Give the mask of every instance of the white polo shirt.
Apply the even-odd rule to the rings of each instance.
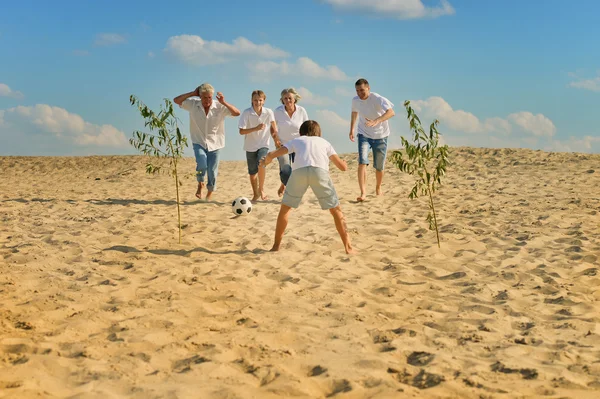
[[[247,129],[255,127],[263,122],[265,126],[262,130],[253,132],[249,134],[244,135],[244,150],[248,152],[254,152],[265,147],[269,149],[271,137],[270,132],[271,122],[275,121],[274,114],[271,109],[263,107],[260,115],[257,114],[253,107],[247,108],[249,109],[244,110],[240,117],[238,127],[241,129]]]
[[[352,99],[352,112],[358,112],[358,129],[357,134],[360,134],[372,139],[379,139],[384,138],[390,135],[389,125],[387,120],[373,127],[367,127],[365,118],[373,120],[384,114],[389,109],[393,108],[395,106],[388,99],[372,91],[365,101],[356,96]]]
[[[295,152],[295,158],[292,164],[292,171],[303,167],[311,166],[329,170],[329,157],[336,154],[336,152],[332,145],[326,140],[321,137],[315,136],[300,136],[289,141],[284,145],[288,150],[289,153]]]
[[[302,107],[296,104],[296,109],[291,118],[286,111],[284,105],[277,107],[274,113],[278,129],[278,135],[283,145],[294,138],[299,137],[299,129],[303,122],[309,120],[306,110]]]
[[[214,151],[225,147],[225,135],[224,118],[227,116],[232,116],[228,108],[214,100],[207,115],[205,112],[199,97],[190,97],[182,102],[181,107],[190,113],[190,135],[193,143],[198,144],[209,151]]]

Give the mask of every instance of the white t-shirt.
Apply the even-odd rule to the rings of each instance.
[[[365,118],[373,120],[384,114],[389,109],[393,108],[395,106],[388,99],[372,91],[365,101],[356,96],[352,99],[352,112],[358,112],[358,129],[357,134],[360,134],[372,139],[379,139],[384,138],[390,135],[389,125],[387,120],[373,127],[367,127]]]
[[[264,147],[269,148],[271,137],[270,132],[271,122],[275,121],[274,115],[271,109],[263,107],[260,115],[257,114],[253,107],[247,108],[249,109],[244,110],[240,117],[238,127],[241,129],[246,129],[253,128],[262,123],[266,124],[265,125],[264,129],[244,135],[244,150],[248,152],[254,152]]]
[[[296,104],[296,109],[291,118],[289,116],[284,105],[277,107],[274,113],[278,129],[278,135],[283,145],[284,144],[299,136],[299,129],[303,122],[309,119],[306,110],[302,107]]]
[[[315,136],[300,136],[291,140],[284,145],[288,150],[289,153],[295,152],[295,158],[292,164],[292,171],[303,167],[311,166],[329,170],[329,157],[336,154],[336,152],[332,145],[326,140],[321,137]]]
[[[225,135],[224,118],[227,116],[232,116],[228,108],[216,101],[213,101],[207,115],[205,112],[199,97],[190,97],[182,102],[181,107],[190,113],[190,134],[192,142],[200,145],[209,151],[215,151],[225,146]]]

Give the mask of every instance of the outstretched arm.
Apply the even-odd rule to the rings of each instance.
[[[195,96],[199,96],[198,88],[194,89],[196,90],[186,93],[182,94],[174,98],[173,100],[177,105],[181,106],[181,105],[187,98]]]
[[[289,152],[287,147],[283,146],[280,147],[280,148],[274,151],[268,153],[265,158],[261,159],[260,164],[260,166],[265,167],[273,161],[273,159],[286,155]]]
[[[346,171],[348,168],[346,161],[341,159],[337,154],[336,154],[329,156],[329,159],[333,162],[336,167],[342,171]]]

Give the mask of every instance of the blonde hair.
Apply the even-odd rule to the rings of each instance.
[[[214,94],[214,90],[213,86],[208,83],[202,83],[198,88],[199,95],[205,92],[212,94],[210,95]]]
[[[302,98],[298,93],[295,88],[291,87],[283,90],[282,91],[280,100],[282,104],[284,103],[283,100],[284,95],[288,94],[289,93],[290,95],[291,93],[294,98],[294,103],[296,103]]]
[[[261,90],[255,90],[252,92],[251,99],[256,95],[263,98],[266,102],[266,94]]]

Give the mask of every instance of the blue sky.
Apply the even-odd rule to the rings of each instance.
[[[68,1],[52,2],[23,0],[1,4],[0,20],[0,155],[75,155],[136,154],[127,141],[134,130],[143,128],[142,120],[127,100],[132,93],[152,107],[208,81],[225,94],[226,100],[242,110],[250,106],[250,93],[257,88],[267,92],[266,107],[277,108],[281,89],[294,86],[305,96],[300,103],[323,126],[324,134],[341,153],[358,151],[348,139],[351,100],[357,77],[368,78],[372,90],[390,99],[396,106],[397,116],[392,119],[392,146],[399,146],[400,135],[409,136],[402,103],[409,98],[425,124],[439,118],[441,131],[447,144],[483,147],[523,147],[556,151],[600,152],[600,130],[595,116],[600,108],[600,23],[600,2],[593,0],[496,1],[452,0],[316,0],[251,2],[244,0],[224,2],[194,0],[172,3],[149,1]],[[227,137],[223,160],[244,160],[242,140],[237,131],[237,117],[226,121]],[[188,132],[188,113],[177,109],[183,131]]]

